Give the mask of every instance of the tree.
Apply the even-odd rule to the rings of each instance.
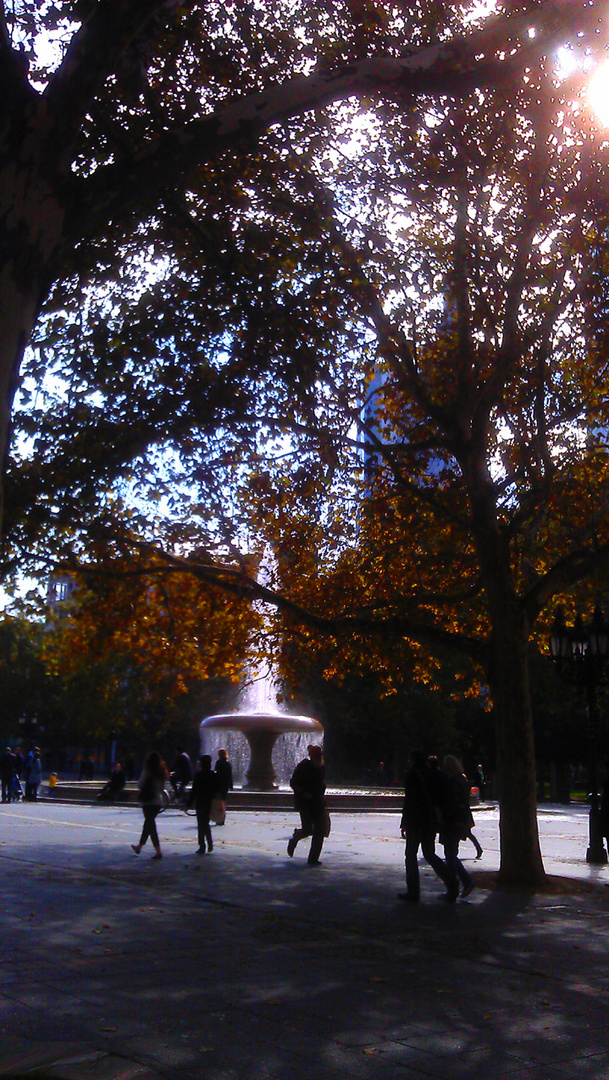
[[[49,678],[43,660],[43,648],[41,627],[19,618],[6,618],[0,622],[0,682],[3,704],[3,718],[0,736],[3,740],[29,739],[35,729],[48,728],[52,717],[55,703],[52,682]]]
[[[156,560],[132,552],[123,557],[113,546],[112,573],[89,574],[86,582],[81,579],[70,600],[56,604],[46,618],[43,654],[47,671],[61,680],[63,705],[73,731],[82,739],[117,737],[158,745],[176,725],[188,699],[212,702],[220,689],[224,698],[242,681],[253,618],[236,597],[233,601],[204,587],[195,579],[182,573],[167,575]]]
[[[179,238],[196,229],[212,247],[217,239],[217,208],[229,216],[237,198],[247,198],[247,168],[264,149],[260,140],[279,123],[298,140],[298,124],[291,130],[290,119],[354,95],[383,95],[409,104],[422,94],[458,95],[472,86],[520,79],[528,64],[565,36],[582,44],[598,31],[598,5],[558,0],[505,5],[506,17],[464,37],[455,37],[467,5],[422,4],[416,13],[398,3],[381,8],[370,2],[305,6],[302,11],[284,3],[194,5],[191,0],[64,0],[60,3],[19,1],[10,7],[0,5],[0,91],[4,105],[0,131],[0,459],[5,460],[13,398],[25,349],[44,304],[69,305],[83,285],[121,277],[117,262],[131,253],[142,283],[142,252],[157,262],[179,260]],[[217,376],[211,389],[202,378],[192,392],[199,410],[216,420]],[[54,43],[50,61],[39,54],[45,41]],[[97,367],[98,351],[87,357]]]
[[[359,651],[390,634],[407,638],[421,673],[428,671],[430,650],[455,647],[486,672],[495,706],[502,777],[502,873],[533,882],[543,875],[536,830],[526,645],[544,604],[593,569],[605,557],[604,446],[598,439],[583,453],[574,423],[604,419],[605,378],[601,316],[584,295],[594,278],[591,254],[604,251],[604,156],[544,60],[551,42],[575,34],[594,44],[596,4],[506,5],[506,17],[457,42],[453,35],[462,12],[423,4],[405,56],[400,4],[384,22],[375,4],[347,5],[325,36],[331,71],[297,77],[310,40],[295,54],[265,28],[264,49],[275,65],[274,93],[262,90],[257,48],[238,32],[219,50],[212,20],[200,55],[178,46],[165,67],[153,63],[158,110],[134,108],[117,61],[142,26],[167,29],[167,22],[137,22],[140,4],[122,4],[114,45],[104,45],[104,65],[81,64],[92,41],[107,42],[105,18],[116,5],[98,3],[50,83],[43,107],[55,121],[53,155],[47,157],[49,121],[27,134],[38,155],[23,187],[30,215],[42,180],[54,179],[45,255],[13,234],[13,262],[31,284],[28,314],[14,288],[4,298],[21,343],[61,258],[71,267],[54,292],[31,371],[39,379],[51,346],[57,358],[70,345],[73,381],[65,406],[33,422],[30,434],[40,435],[11,494],[12,528],[25,534],[23,497],[35,508],[25,525],[75,524],[80,494],[91,494],[90,461],[96,461],[95,478],[125,475],[143,491],[150,475],[146,446],[179,448],[179,461],[164,460],[168,499],[192,501],[194,487],[203,493],[195,508],[233,560],[187,562],[175,553],[188,531],[178,524],[164,560],[205,580],[277,604],[286,633],[339,635]],[[237,539],[246,526],[273,547],[278,591],[256,582],[239,559]],[[136,264],[143,245],[155,263],[130,289],[98,299],[115,249]],[[175,100],[177,55],[205,87],[212,117],[183,122],[187,101]],[[176,38],[200,24],[184,7],[152,4],[146,10],[157,19],[177,11]],[[344,104],[319,118],[306,110],[360,93],[373,94],[362,125],[360,105]],[[366,396],[375,404],[365,443],[353,437]],[[251,94],[222,113],[225,91],[250,79]],[[593,523],[575,513],[584,493],[599,500]],[[372,447],[371,469],[359,474],[354,451]],[[68,315],[75,294],[91,309]],[[183,303],[183,319],[175,331],[175,295]],[[118,101],[121,132],[107,120]],[[269,127],[293,117],[280,138]],[[367,56],[380,45],[387,63]],[[22,344],[11,347],[11,372]],[[13,119],[24,111],[17,93]]]
[[[332,502],[332,515],[304,521],[309,496],[298,504],[300,543],[294,531],[295,474],[320,492],[328,471],[300,458],[296,474],[277,468],[266,499],[284,507],[269,529],[269,541],[293,557],[278,569],[282,587],[307,610],[334,611],[333,618],[316,622],[316,630],[350,626],[357,633],[401,633],[419,648],[457,647],[482,669],[494,700],[500,785],[502,876],[532,883],[544,877],[536,830],[534,749],[528,673],[528,643],[547,602],[606,566],[609,536],[605,493],[608,464],[606,316],[598,273],[607,253],[607,200],[602,184],[608,144],[595,141],[585,114],[574,115],[567,126],[553,79],[533,79],[515,103],[489,93],[432,115],[419,169],[409,173],[395,155],[395,114],[375,134],[374,155],[382,160],[383,190],[368,155],[359,167],[357,198],[367,205],[366,223],[339,227],[345,207],[334,200],[333,245],[359,304],[362,339],[355,382],[328,378],[316,401],[315,420],[334,452],[333,471],[341,476],[345,498]],[[347,424],[355,424],[368,371],[372,403],[358,447],[369,459],[360,481],[360,514],[342,445],[355,442]],[[352,550],[316,574],[313,565],[329,530],[352,537]],[[283,506],[290,490],[290,512]],[[345,504],[352,519],[339,513]]]

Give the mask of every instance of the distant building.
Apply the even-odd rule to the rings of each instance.
[[[78,584],[74,576],[67,572],[51,574],[48,584],[47,600],[49,607],[53,608],[60,604],[69,600],[77,589]]]

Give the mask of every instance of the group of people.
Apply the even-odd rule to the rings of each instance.
[[[162,853],[156,823],[156,819],[164,803],[165,784],[169,781],[175,792],[184,798],[184,809],[194,808],[196,813],[198,844],[197,854],[202,855],[213,850],[213,840],[211,832],[211,816],[214,799],[219,800],[221,810],[233,785],[232,768],[225,749],[219,750],[215,769],[212,769],[212,759],[210,755],[202,755],[199,759],[197,769],[193,770],[189,755],[180,746],[177,752],[176,767],[170,772],[158,751],[151,751],[146,757],[138,785],[138,794],[144,819],[141,835],[138,843],[131,846],[138,856],[147,841],[151,840],[154,850],[153,859],[162,859]],[[192,781],[191,789],[186,790],[190,777]],[[222,815],[217,824],[224,824]]]
[[[156,819],[163,805],[165,786],[169,781],[177,794],[184,796],[184,809],[195,808],[197,820],[198,855],[213,851],[213,840],[211,828],[212,806],[216,800],[219,805],[220,815],[214,823],[224,825],[225,801],[233,786],[232,768],[225,748],[218,750],[218,758],[212,770],[212,757],[206,754],[199,758],[197,769],[193,772],[184,750],[179,746],[174,769],[170,772],[158,751],[151,751],[146,757],[139,782],[139,797],[144,819],[139,843],[130,845],[137,856],[150,838],[154,849],[153,860],[162,859],[162,853],[156,823]],[[301,828],[296,828],[288,844],[288,853],[291,858],[300,839],[312,837],[307,865],[316,866],[322,865],[319,858],[325,837],[329,830],[329,818],[325,801],[325,769],[321,746],[312,744],[308,748],[308,757],[297,764],[290,782],[294,793],[295,807],[300,812]],[[188,775],[192,775],[192,786],[187,791]]]
[[[470,896],[475,883],[459,857],[459,843],[468,839],[475,845],[477,859],[483,855],[482,847],[473,833],[474,821],[470,805],[470,785],[459,760],[453,755],[444,756],[441,765],[438,758],[415,750],[411,754],[405,777],[401,833],[406,842],[405,851],[406,892],[397,893],[401,899],[415,904],[420,899],[419,850],[446,887],[444,897],[449,903]],[[320,745],[309,744],[306,757],[297,764],[290,781],[301,822],[288,841],[287,854],[292,859],[300,840],[311,837],[307,861],[308,866],[321,866],[320,856],[325,838],[329,833],[330,823],[325,797],[326,783],[323,753]],[[201,755],[191,788],[185,796],[185,807],[194,807],[197,814],[198,854],[212,851],[211,812],[214,799],[224,801],[233,785],[232,771],[226,750],[221,749],[214,770],[211,755]],[[168,779],[176,786],[187,770],[185,765],[170,774],[160,754],[154,750],[147,756],[139,783],[139,794],[144,820],[140,841],[132,847],[138,856],[149,837],[155,850],[154,859],[163,858],[155,822],[162,805],[162,793]],[[443,847],[444,859],[436,853],[436,836]],[[184,753],[179,747],[178,759],[182,760]]]
[[[427,758],[422,751],[412,751],[405,779],[405,788],[401,827],[401,832],[406,841],[405,856],[406,891],[398,894],[401,899],[416,904],[420,897],[418,858],[419,850],[446,887],[444,898],[451,903],[470,894],[475,886],[473,880],[459,858],[459,843],[468,838],[475,844],[478,859],[482,854],[482,848],[472,832],[474,821],[470,806],[470,786],[460,761],[452,755],[444,756],[441,766],[435,755]],[[444,860],[437,855],[435,845],[437,835],[444,849]]]
[[[452,755],[444,756],[441,765],[437,757],[415,750],[411,754],[404,784],[404,800],[400,826],[405,845],[406,891],[397,894],[404,901],[416,903],[420,900],[419,851],[447,888],[443,898],[452,903],[471,894],[475,883],[459,857],[459,843],[468,839],[475,845],[477,859],[482,856],[482,847],[473,833],[474,821],[470,805],[470,785],[459,760]],[[226,798],[233,785],[232,768],[225,749],[220,749],[213,769],[211,755],[201,755],[195,770],[184,748],[178,747],[174,769],[170,772],[158,750],[148,753],[139,779],[138,794],[144,820],[139,842],[131,847],[138,856],[149,838],[154,849],[153,860],[163,858],[155,819],[166,801],[165,787],[168,781],[185,809],[195,808],[197,820],[198,855],[213,851],[211,824],[214,801],[220,814],[214,818],[217,824],[224,824]],[[309,744],[306,757],[297,764],[290,781],[301,822],[288,841],[287,854],[292,859],[299,841],[311,837],[307,861],[309,866],[321,866],[320,856],[330,825],[325,797],[326,785],[323,751],[320,745]],[[23,758],[19,751],[6,748],[0,756],[0,771],[3,804],[13,801],[15,781],[26,780],[25,798],[35,801],[41,778],[40,750],[36,746]],[[125,771],[118,762],[99,798],[110,799],[125,787]],[[436,852],[437,836],[444,850],[443,860]]]
[[[6,747],[0,756],[1,803],[9,803],[24,797],[29,801],[36,801],[39,787],[42,780],[42,766],[39,747],[35,747],[29,750],[24,758],[19,748],[14,749]],[[21,783],[22,779],[25,783],[25,794]]]

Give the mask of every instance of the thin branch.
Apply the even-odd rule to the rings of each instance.
[[[519,17],[489,19],[483,30],[441,44],[409,50],[399,57],[381,55],[346,64],[332,71],[296,77],[245,97],[225,102],[214,114],[185,122],[147,142],[136,155],[100,168],[89,178],[80,182],[80,212],[72,216],[73,237],[86,236],[108,221],[119,219],[140,201],[143,190],[153,194],[178,185],[196,162],[213,160],[227,150],[254,144],[273,126],[287,123],[290,119],[359,94],[378,94],[404,102],[423,95],[460,97],[473,87],[501,86],[520,76],[524,68],[573,31],[573,6],[571,0],[546,0],[541,10],[535,2]],[[579,10],[578,29],[582,39],[599,28],[588,4]],[[58,89],[48,93],[66,101],[67,74]],[[134,19],[141,10],[141,4],[133,2],[126,12]],[[80,69],[84,65],[84,54],[77,57]],[[537,29],[534,38],[529,33],[532,24]],[[73,115],[75,104],[67,102]]]
[[[179,557],[147,543],[129,537],[128,541],[136,550],[161,560],[164,566],[139,567],[118,571],[102,566],[83,566],[75,560],[57,568],[77,573],[85,578],[104,577],[124,578],[181,574],[189,574],[208,585],[251,602],[261,601],[298,624],[326,635],[348,636],[357,633],[366,633],[378,636],[408,637],[422,644],[449,649],[479,661],[483,657],[484,646],[482,642],[461,633],[453,633],[433,624],[409,616],[399,615],[378,616],[375,612],[323,616],[291,600],[286,596],[262,584],[243,570],[210,563],[200,563],[193,559]]]

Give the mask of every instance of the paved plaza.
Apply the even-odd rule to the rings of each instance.
[[[0,807],[0,871],[4,901],[1,925],[0,1076],[34,1073],[70,1080],[356,1080],[406,1080],[476,1078],[483,1080],[609,1080],[609,870],[586,866],[587,815],[582,808],[547,808],[540,812],[542,849],[555,888],[538,896],[493,888],[498,861],[498,820],[495,808],[476,811],[476,830],[485,850],[479,863],[469,843],[461,847],[479,884],[469,899],[453,906],[441,902],[442,885],[422,866],[422,904],[405,906],[395,895],[403,886],[403,843],[399,836],[399,814],[336,812],[319,868],[308,868],[304,843],[291,861],[285,853],[295,814],[235,812],[214,833],[214,854],[196,857],[196,819],[171,810],[158,819],[164,857],[159,863],[130,851],[141,830],[139,808],[23,803]]]

